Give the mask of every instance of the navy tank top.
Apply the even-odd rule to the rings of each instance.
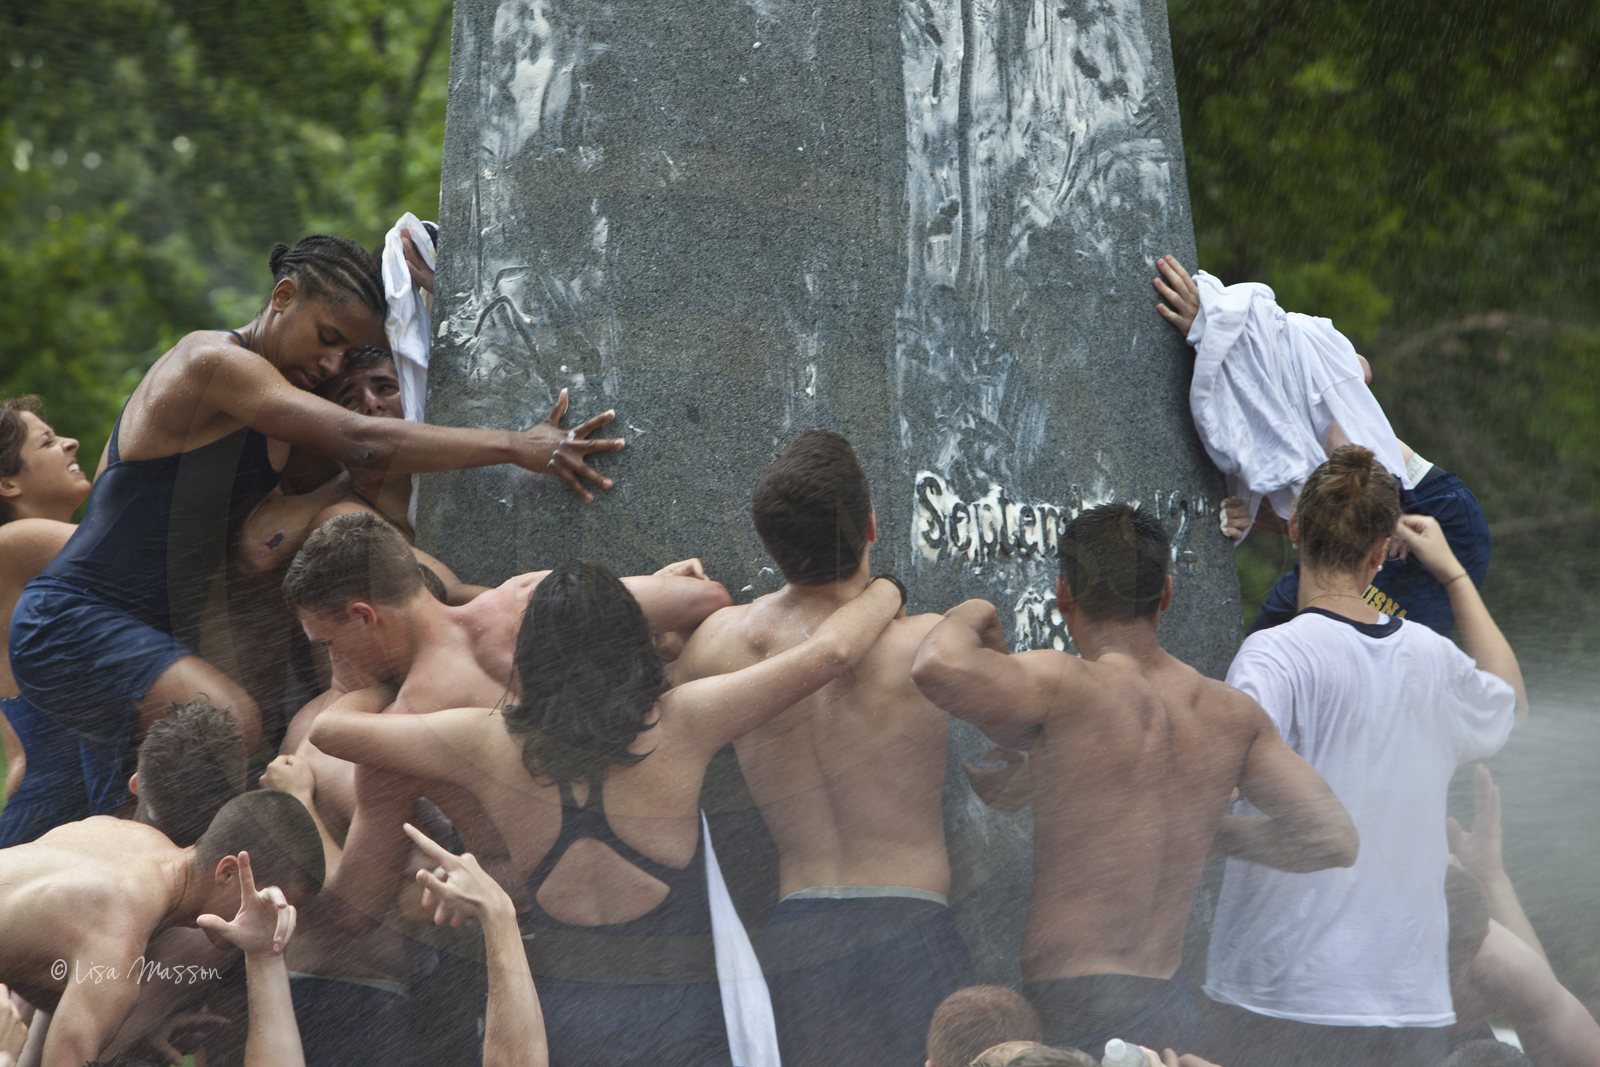
[[[703,842],[697,835],[696,853],[685,868],[675,868],[646,857],[615,835],[604,812],[602,782],[592,785],[587,803],[578,806],[568,783],[561,783],[562,825],[557,839],[527,880],[531,911],[524,918],[524,928],[534,934],[529,947],[530,964],[538,977],[630,984],[713,982],[717,980]],[[568,924],[549,916],[537,903],[538,890],[574,842],[591,838],[608,846],[634,867],[666,884],[669,890],[662,902],[643,916],[621,923],[588,926]]]
[[[215,579],[246,515],[276,486],[281,472],[271,467],[266,436],[246,426],[219,440],[186,452],[145,460],[122,460],[119,453],[120,414],[109,444],[108,467],[94,483],[83,520],[70,540],[41,575],[66,582],[195,648],[198,644],[200,619]]]

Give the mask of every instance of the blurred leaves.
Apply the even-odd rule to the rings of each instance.
[[[243,325],[267,289],[269,246],[319,230],[341,233],[374,247],[400,211],[437,214],[451,8],[448,0],[289,0],[271,5],[227,4],[206,0],[39,0],[0,6],[0,292],[0,396],[33,390],[47,397],[47,416],[97,456],[123,399],[149,363],[187,330]]]

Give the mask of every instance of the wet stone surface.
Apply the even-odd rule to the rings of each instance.
[[[1159,510],[1174,541],[1175,603],[1161,630],[1171,650],[1214,676],[1223,673],[1239,639],[1239,603],[1230,547],[1215,531],[1222,485],[1193,432],[1186,399],[1192,355],[1154,311],[1154,258],[1169,252],[1192,264],[1194,252],[1164,5],[1122,0],[1097,5],[970,0],[698,1],[618,4],[596,0],[460,0],[456,6],[441,211],[440,268],[429,421],[520,428],[544,416],[561,388],[570,389],[575,420],[613,407],[629,449],[596,463],[618,486],[587,506],[555,481],[504,467],[424,478],[420,539],[468,581],[490,583],[583,554],[632,574],[693,554],[742,602],[780,584],[748,521],[749,488],[775,452],[808,426],[849,434],[872,480],[880,537],[873,563],[906,579],[913,610],[940,611],[970,596],[995,601],[1017,647],[1063,646],[1065,635],[1052,604],[1056,523],[1101,500],[1136,500]],[[956,874],[952,898],[984,979],[1012,981],[1031,871],[1028,816],[990,813],[973,797],[958,767],[989,747],[975,729],[955,724],[945,808]],[[707,791],[724,866],[747,923],[759,923],[774,901],[773,853],[730,758],[716,764]]]

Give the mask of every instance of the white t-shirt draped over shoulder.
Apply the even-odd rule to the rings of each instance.
[[[1294,875],[1230,858],[1211,936],[1205,992],[1214,999],[1269,1016],[1323,1025],[1440,1027],[1454,1023],[1447,964],[1448,921],[1443,887],[1448,854],[1445,826],[1447,785],[1458,764],[1490,756],[1504,744],[1514,723],[1515,694],[1508,683],[1478,668],[1457,646],[1427,627],[1394,619],[1364,626],[1312,609],[1281,625],[1249,636],[1234,660],[1226,681],[1260,702],[1289,745],[1320,772],[1347,809],[1361,837],[1358,858],[1353,867]],[[1241,801],[1240,814],[1261,814]]]

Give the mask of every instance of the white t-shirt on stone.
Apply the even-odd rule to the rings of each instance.
[[[1243,498],[1252,517],[1264,499],[1281,518],[1287,519],[1303,482],[1326,458],[1324,448],[1330,426],[1336,422],[1349,442],[1369,448],[1406,489],[1414,488],[1389,421],[1366,383],[1356,350],[1328,319],[1283,312],[1270,288],[1254,282],[1228,286],[1201,270],[1193,276],[1200,294],[1200,310],[1186,339],[1197,351],[1189,398],[1195,426],[1210,457],[1224,475],[1229,495]]]
[[[1298,875],[1230,858],[1211,935],[1205,991],[1211,998],[1267,1016],[1332,1026],[1443,1027],[1455,1022],[1447,965],[1448,923],[1444,887],[1448,848],[1445,826],[1447,784],[1459,764],[1487,757],[1503,746],[1515,721],[1515,693],[1507,682],[1482,670],[1451,641],[1424,626],[1386,617],[1378,624],[1360,624],[1311,608],[1289,622],[1247,637],[1231,666],[1227,682],[1259,701],[1290,746],[1320,772],[1346,807],[1361,837],[1355,865]],[[1262,814],[1243,801],[1239,814]]]

